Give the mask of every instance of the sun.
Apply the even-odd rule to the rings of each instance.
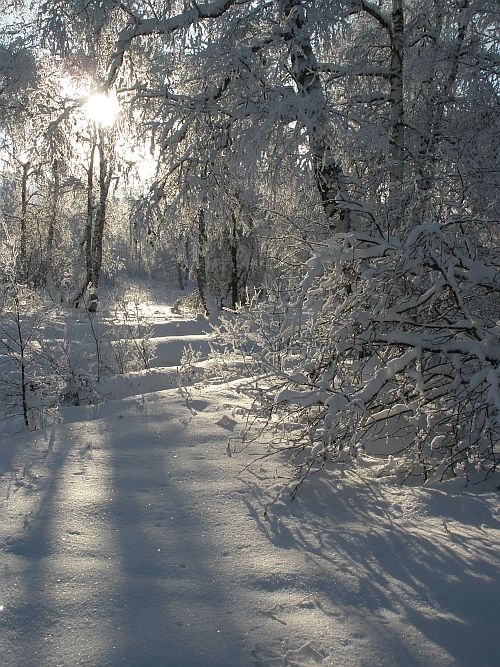
[[[114,124],[120,111],[120,106],[117,98],[114,93],[94,93],[89,96],[84,106],[84,109],[88,117],[101,127],[112,127]]]
[[[88,119],[92,121],[97,125],[103,127],[109,127],[113,126],[120,111],[120,105],[116,95],[113,91],[109,92],[91,92],[92,82],[85,78],[78,78],[68,75],[64,75],[59,78],[60,91],[67,101],[71,103],[77,102],[77,106],[82,106],[84,112]]]

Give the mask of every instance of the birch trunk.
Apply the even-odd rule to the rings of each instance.
[[[50,213],[45,254],[43,261],[41,276],[41,284],[52,285],[53,261],[54,244],[55,238],[55,233],[59,211],[60,189],[60,167],[58,159],[54,158],[52,165],[52,208]]]
[[[232,307],[234,310],[239,302],[239,286],[238,263],[238,230],[236,217],[234,213],[232,215],[232,224],[230,253],[231,257],[231,295]]]
[[[328,137],[327,122],[327,102],[322,82],[318,70],[318,63],[313,49],[305,11],[302,0],[281,0],[281,7],[286,23],[285,39],[287,40],[290,57],[290,68],[298,89],[298,96],[303,100],[303,113],[313,167],[314,178],[325,213],[330,222],[331,229],[336,232],[347,232],[352,225],[352,204],[348,186],[348,180],[339,161],[335,157],[334,152]]]
[[[196,279],[199,296],[202,306],[206,314],[209,315],[207,295],[206,255],[206,249],[207,239],[205,217],[203,208],[201,206],[198,212],[198,254],[196,272]]]
[[[20,280],[23,282],[27,280],[27,220],[28,198],[27,186],[29,174],[30,162],[22,163],[21,201],[20,235],[18,267],[17,272]]]
[[[106,154],[106,143],[105,130],[98,128],[92,139],[87,180],[87,213],[84,237],[86,280],[79,294],[74,300],[74,306],[78,307],[80,302],[88,287],[92,287],[91,299],[87,307],[93,312],[97,309],[98,299],[97,291],[101,275],[103,254],[103,242],[107,211],[107,202],[113,171],[113,166]],[[94,194],[94,178],[96,150],[98,154],[98,201],[96,206]]]
[[[83,289],[92,281],[92,234],[94,211],[94,170],[95,154],[97,145],[95,136],[92,141],[87,179],[87,209],[85,231],[84,237],[85,251],[86,284]]]
[[[94,132],[91,141],[89,164],[87,175],[87,207],[83,242],[85,254],[85,280],[79,292],[73,301],[73,307],[78,308],[88,286],[92,281],[92,235],[94,212],[94,172],[95,154],[97,146],[97,139]]]
[[[404,23],[403,0],[392,0],[392,17],[390,35],[391,61],[390,66],[390,93],[389,100],[391,115],[389,186],[388,200],[389,198],[388,217],[389,233],[391,229],[400,229],[404,227],[404,212],[403,195],[404,173],[405,124],[403,74],[404,54]]]
[[[107,209],[107,202],[112,174],[112,168],[106,156],[106,148],[104,142],[103,130],[99,130],[100,135],[98,144],[99,164],[99,201],[95,215],[94,225],[92,237],[91,281],[95,290],[97,291],[99,284],[102,269],[103,247],[103,241]]]

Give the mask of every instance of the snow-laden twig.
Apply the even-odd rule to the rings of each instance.
[[[266,337],[273,345],[266,348],[262,338],[265,329],[273,325],[264,302],[239,314],[238,331],[233,328],[231,345],[251,355],[253,376],[266,369],[259,396],[261,410],[267,410],[294,450],[304,454],[295,459],[299,481],[329,461],[345,464],[362,456],[393,462],[383,470],[399,470],[403,479],[415,474],[425,480],[460,475],[491,475],[497,466],[500,437],[500,327],[498,323],[498,293],[496,257],[484,251],[481,261],[470,261],[464,239],[449,227],[432,224],[419,226],[405,240],[394,238],[385,243],[356,233],[338,234],[310,260],[297,298],[292,301]]]

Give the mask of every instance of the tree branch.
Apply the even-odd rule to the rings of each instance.
[[[116,48],[103,88],[106,89],[111,87],[115,80],[123,61],[125,54],[129,49],[133,40],[139,37],[151,35],[168,35],[178,30],[187,28],[201,20],[217,18],[224,14],[237,0],[215,0],[201,5],[196,4],[191,8],[177,15],[164,20],[159,20],[155,18],[145,19],[139,24],[135,22],[128,25],[120,31],[117,41]]]
[[[392,30],[392,25],[390,20],[388,16],[387,16],[371,2],[368,0],[361,0],[362,9],[376,20],[390,33]]]

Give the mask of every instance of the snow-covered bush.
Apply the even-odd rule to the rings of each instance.
[[[201,352],[194,349],[191,345],[187,345],[183,349],[179,365],[176,372],[177,376],[177,385],[179,392],[188,403],[191,399],[191,390],[197,379],[203,375],[203,371],[198,365],[202,357]]]
[[[35,431],[59,420],[61,407],[91,404],[101,401],[99,382],[107,376],[148,368],[154,352],[151,328],[141,308],[139,294],[117,297],[112,300],[113,310],[105,310],[101,313],[91,313],[88,308],[77,310],[54,304],[43,290],[34,290],[18,284],[7,274],[0,284],[0,422],[7,423],[12,430],[22,427]]]
[[[114,303],[114,322],[119,324],[119,335],[115,334],[112,346],[118,372],[123,373],[131,371],[150,369],[150,364],[155,352],[155,345],[153,341],[153,331],[142,308],[141,296],[138,292],[122,293],[117,292],[113,297]]]
[[[1,285],[0,302],[0,421],[14,424],[21,423],[30,430],[41,428],[56,418],[60,380],[54,370],[51,354],[44,343],[44,331],[49,315],[49,308],[33,291],[9,281]]]
[[[195,291],[180,297],[176,300],[172,308],[172,313],[180,315],[186,315],[184,314],[195,316],[203,313],[203,308],[199,294],[197,291]]]
[[[393,238],[387,240],[354,233],[338,234],[309,261],[299,296],[282,313],[275,303],[258,303],[253,309],[241,310],[236,322],[227,318],[218,335],[222,344],[232,344],[246,358],[258,400],[286,436],[286,442],[296,453],[297,479],[330,461],[346,464],[361,456],[378,458],[385,463],[384,471],[396,471],[404,480],[414,475],[426,480],[439,480],[476,471],[482,476],[493,474],[500,451],[500,342],[499,303],[500,277],[495,254],[486,250],[492,246],[482,227],[449,223],[445,225],[429,224],[416,227],[405,239]]]

